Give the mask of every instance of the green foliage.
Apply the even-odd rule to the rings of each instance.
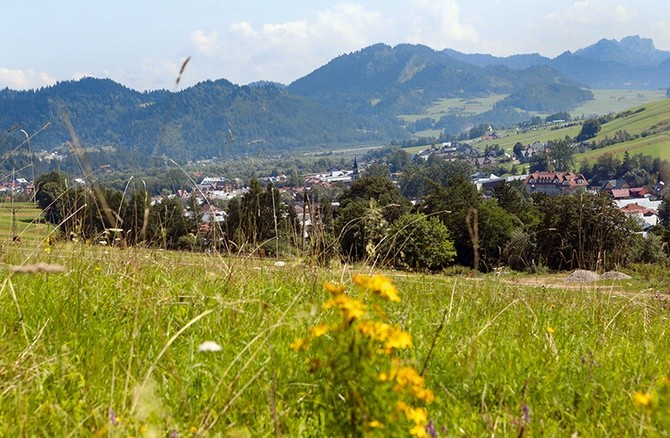
[[[585,90],[573,85],[554,83],[548,84],[536,84],[524,87],[508,96],[495,105],[502,107],[509,106],[518,108],[529,111],[543,112],[545,113],[558,110],[563,112],[571,110],[589,100],[594,98],[591,91]]]
[[[585,141],[595,137],[601,129],[601,123],[596,119],[589,119],[583,123],[580,132],[576,138],[576,141]]]
[[[570,171],[572,167],[575,150],[572,144],[572,139],[568,137],[561,140],[555,140],[551,142],[549,158],[552,166],[555,171]]]
[[[543,220],[537,229],[537,245],[538,257],[542,257],[542,263],[552,269],[575,269],[606,270],[626,261],[632,232],[632,225],[624,213],[620,211],[608,196],[600,194],[577,193],[568,195],[552,196],[535,196]]]
[[[388,228],[386,237],[381,243],[378,252],[381,256],[382,262],[388,265],[406,270],[429,271],[434,271],[442,269],[450,264],[456,255],[455,249],[447,228],[435,217],[427,217],[422,213],[416,214],[404,214]]]
[[[438,217],[447,227],[454,240],[454,245],[457,252],[457,262],[467,266],[472,266],[473,256],[473,246],[467,224],[466,217],[471,210],[477,208],[481,202],[481,196],[469,179],[460,174],[456,174],[450,178],[446,187],[433,184],[428,195],[422,201],[419,207],[419,211]]]

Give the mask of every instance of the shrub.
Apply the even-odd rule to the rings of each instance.
[[[429,270],[433,271],[441,269],[450,264],[456,255],[454,244],[445,225],[441,223],[437,217],[430,218],[423,214],[403,214],[389,229],[387,235],[381,245],[380,253],[384,263],[403,269],[412,270]]]

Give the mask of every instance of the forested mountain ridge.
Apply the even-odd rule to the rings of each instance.
[[[33,149],[53,150],[72,140],[62,120],[67,115],[85,147],[102,149],[127,158],[140,165],[150,156],[161,157],[165,155],[181,161],[205,158],[278,153],[300,150],[326,149],[407,140],[415,129],[397,116],[404,114],[422,114],[428,106],[443,98],[475,98],[493,94],[508,95],[487,112],[474,115],[450,115],[434,121],[434,127],[453,137],[469,127],[486,122],[500,128],[528,120],[530,111],[547,112],[566,111],[593,97],[583,84],[615,84],[628,80],[631,71],[648,84],[654,82],[644,75],[649,68],[670,70],[670,58],[651,68],[648,64],[662,58],[667,52],[657,51],[649,41],[632,38],[615,51],[610,43],[600,43],[577,54],[566,53],[547,63],[540,55],[517,55],[506,58],[496,58],[489,55],[465,55],[449,50],[437,51],[422,45],[401,44],[394,47],[378,44],[339,57],[288,85],[262,81],[240,87],[224,79],[202,82],[183,90],[138,92],[107,79],[84,78],[30,91],[0,90],[0,129],[7,131],[0,138],[0,152],[15,150],[24,139],[21,129],[33,136],[30,145]],[[625,58],[645,65],[629,65],[613,60],[617,53],[636,50]],[[601,57],[597,55],[600,46],[609,47]]]
[[[224,80],[203,82],[179,92],[159,91],[141,93],[127,88],[108,79],[87,78],[77,81],[62,82],[50,87],[28,91],[0,90],[0,126],[9,131],[19,127],[32,134],[49,125],[31,140],[33,148],[54,149],[71,140],[62,118],[67,115],[85,147],[111,147],[122,153],[129,153],[141,156],[164,155],[183,160],[250,153],[274,153],[287,150],[315,148],[334,145],[385,142],[403,135],[400,128],[322,105],[304,97],[290,94],[281,86],[270,84],[239,86]],[[9,132],[0,138],[0,146],[5,151],[13,149],[22,139],[21,134]]]
[[[559,72],[545,66],[534,66],[521,70],[498,65],[480,67],[456,60],[447,54],[421,45],[402,44],[394,47],[382,44],[377,44],[347,55],[340,56],[306,76],[293,82],[287,89],[292,93],[307,96],[324,104],[342,106],[356,113],[369,114],[389,113],[393,114],[414,113],[440,98],[461,97],[474,97],[496,93],[507,94],[516,93],[539,85],[546,86],[560,84],[567,88],[579,89],[579,82],[568,80]]]

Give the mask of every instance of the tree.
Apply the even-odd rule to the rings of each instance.
[[[553,166],[555,171],[569,171],[573,163],[573,157],[575,152],[570,138],[566,136],[563,140],[555,140],[551,142],[549,157]]]
[[[386,235],[388,223],[383,216],[383,210],[374,199],[365,199],[359,198],[349,202],[337,212],[337,216],[334,224],[335,234],[339,242],[341,253],[344,259],[350,262],[357,262],[365,260],[375,261],[377,246]]]
[[[67,183],[67,175],[58,171],[54,171],[40,176],[35,180],[35,187],[36,191],[35,198],[39,207],[43,212],[45,218],[49,223],[58,224],[65,217],[63,197],[68,190]]]
[[[534,196],[543,219],[536,232],[537,256],[543,264],[552,269],[573,269],[577,268],[594,270],[607,269],[625,261],[628,254],[630,238],[633,234],[632,225],[624,213],[616,206],[611,198],[602,194],[577,193],[568,195],[552,196]]]
[[[523,154],[524,146],[521,142],[516,142],[513,147],[513,152],[515,156],[519,161],[523,161],[525,157],[524,156]]]
[[[387,221],[392,222],[402,215],[409,208],[409,202],[400,192],[397,186],[387,177],[376,175],[366,175],[353,182],[351,186],[339,197],[340,207],[343,208],[350,202],[357,200],[364,200],[368,201],[374,199],[377,205],[383,209],[383,216]]]
[[[399,218],[388,230],[387,234],[380,246],[379,254],[383,263],[402,269],[424,271],[422,270],[434,271],[444,268],[452,261],[456,254],[453,242],[450,237],[448,229],[435,217],[430,218],[420,213],[412,214],[406,213]]]
[[[433,183],[429,194],[424,198],[419,206],[419,210],[425,214],[436,215],[447,227],[454,240],[458,263],[467,266],[472,266],[474,258],[474,250],[468,227],[467,219],[469,212],[478,208],[482,197],[470,179],[458,174],[450,179],[446,187]]]
[[[576,138],[576,141],[581,142],[593,138],[597,135],[601,128],[600,122],[596,119],[589,119],[583,123],[582,127],[579,134]]]

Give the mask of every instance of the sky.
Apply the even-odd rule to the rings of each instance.
[[[260,80],[274,81],[289,84],[340,55],[356,51],[376,43],[395,45],[402,43],[423,44],[437,50],[448,48],[467,53],[485,53],[501,56],[533,52],[552,58],[567,50],[573,51],[592,44],[603,38],[619,40],[630,35],[652,38],[657,49],[670,50],[670,0],[552,0],[361,0],[357,1],[187,0],[21,0],[3,5],[3,23],[0,29],[0,88],[31,89],[89,76],[112,79],[134,90],[181,89],[205,80],[225,79],[240,85]],[[190,57],[178,85],[175,80],[185,60]]]

